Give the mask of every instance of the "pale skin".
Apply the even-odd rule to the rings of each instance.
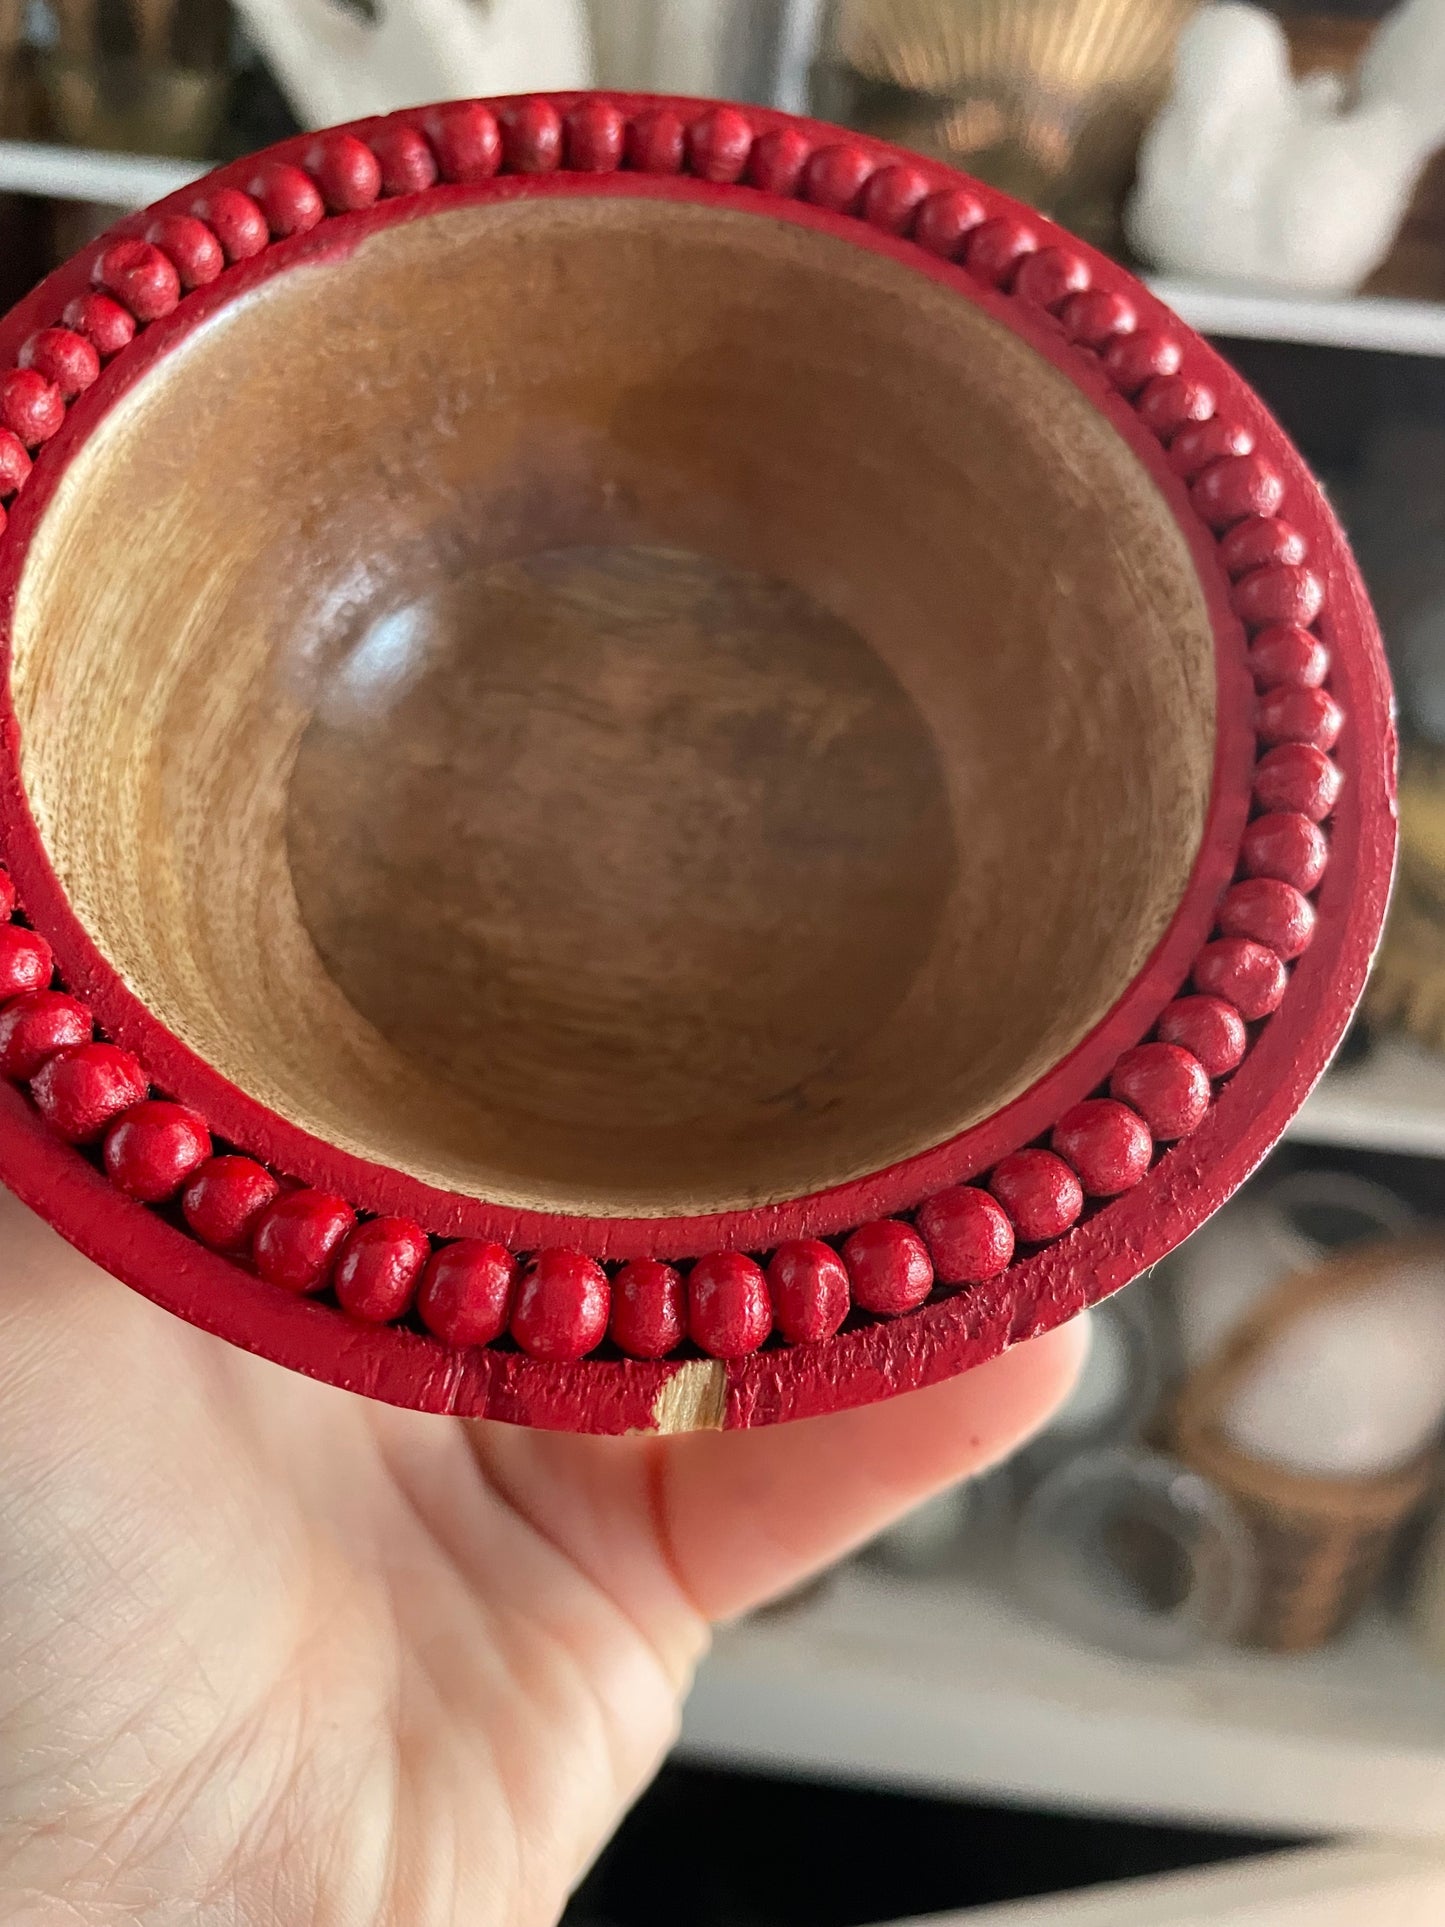
[[[865,1410],[749,1434],[599,1441],[406,1414],[303,1380],[190,1329],[105,1277],[0,1192],[0,1914],[10,1927],[546,1927],[660,1761],[713,1623],[788,1589],[933,1491],[1004,1456],[1059,1403],[1078,1369],[1082,1336],[1066,1327],[956,1381]]]

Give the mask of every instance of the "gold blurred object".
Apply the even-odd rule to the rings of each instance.
[[[1445,1050],[1445,751],[1413,752],[1406,760],[1400,787],[1400,848],[1399,873],[1386,931],[1367,997],[1367,1012],[1372,1020],[1402,1027],[1432,1048]]]
[[[1176,39],[1197,0],[835,0],[817,76],[820,110],[850,124],[942,158],[1028,201],[1094,241],[1113,246],[1140,136],[1167,89]]]
[[[229,82],[226,58],[230,24],[225,0],[53,0],[58,38],[41,65],[53,134],[66,142],[99,149],[204,159],[213,153],[225,111]]]

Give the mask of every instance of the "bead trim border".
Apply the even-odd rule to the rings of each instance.
[[[715,1253],[681,1269],[649,1258],[610,1266],[557,1248],[519,1257],[482,1239],[434,1240],[410,1218],[359,1216],[342,1197],[287,1183],[253,1159],[217,1152],[197,1113],[153,1095],[138,1057],[96,1035],[88,1007],[53,985],[50,945],[21,919],[10,879],[0,869],[0,1074],[19,1086],[62,1140],[90,1150],[115,1186],[270,1283],[297,1294],[329,1292],[350,1316],[374,1325],[413,1319],[450,1345],[513,1344],[539,1360],[581,1359],[609,1339],[625,1357],[745,1357],[770,1340],[803,1344],[998,1277],[1026,1249],[1053,1243],[1141,1181],[1169,1145],[1193,1132],[1286,993],[1290,965],[1310,943],[1328,846],[1324,829],[1343,780],[1330,755],[1345,719],[1326,687],[1330,655],[1315,630],[1325,598],[1302,535],[1280,516],[1286,487],[1245,428],[1222,419],[1209,384],[1182,372],[1183,350],[1167,330],[1141,326],[1129,294],[1104,287],[1086,256],[1040,237],[1049,224],[989,211],[987,189],[937,185],[938,174],[873,144],[723,105],[623,107],[603,96],[563,104],[532,96],[505,103],[462,102],[314,138],[297,163],[264,154],[251,164],[246,189],[201,182],[186,212],[160,212],[142,233],[95,244],[91,289],[27,339],[0,381],[0,524],[75,400],[141,332],[236,265],[337,215],[437,186],[548,172],[677,174],[806,202],[910,242],[1054,321],[1080,355],[1096,361],[1162,448],[1216,542],[1257,685],[1255,807],[1212,935],[1193,963],[1191,990],[1164,1009],[1147,1040],[1124,1052],[1105,1087],[1061,1116],[1047,1141],[1006,1155],[976,1183],[951,1185],[906,1214],[874,1221],[837,1240],[789,1239],[770,1254]]]

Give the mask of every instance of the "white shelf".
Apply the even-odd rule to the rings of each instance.
[[[15,192],[124,207],[145,207],[180,188],[209,170],[211,164],[105,152],[62,146],[0,140],[0,192]]]
[[[1420,356],[1445,356],[1445,304],[1368,296],[1319,296],[1191,283],[1153,276],[1148,282],[1153,292],[1198,331],[1213,335],[1373,350]]]
[[[1374,349],[1413,355],[1445,356],[1445,304],[1356,296],[1322,297],[1190,283],[1162,277],[1151,279],[1152,290],[1201,332],[1238,337]],[[206,164],[88,150],[57,145],[0,140],[0,190],[135,207],[146,206],[209,170]]]
[[[1292,1123],[1289,1135],[1297,1141],[1421,1155],[1445,1156],[1445,1055],[1432,1053],[1404,1039],[1389,1038],[1379,1043],[1359,1067],[1329,1072]]]
[[[976,1581],[896,1580],[850,1566],[819,1599],[781,1614],[758,1617],[721,1632],[685,1710],[681,1750],[693,1758],[953,1795],[971,1793],[1063,1808],[1176,1818],[1264,1830],[1445,1836],[1445,1676],[1421,1664],[1395,1628],[1375,1622],[1321,1653],[1290,1659],[1225,1651],[1171,1669],[1127,1661],[1076,1644]]]

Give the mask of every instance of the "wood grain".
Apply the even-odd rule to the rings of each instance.
[[[994,320],[925,278],[821,234],[715,208],[619,199],[451,209],[375,234],[351,254],[270,281],[177,345],[79,449],[32,543],[15,610],[13,683],[30,804],[69,898],[103,952],[155,1014],[232,1082],[322,1139],[430,1182],[517,1207],[656,1217],[761,1204],[839,1183],[934,1145],[1008,1102],[1077,1043],[1139,971],[1179,903],[1201,835],[1213,759],[1214,643],[1186,541],[1143,467],[1079,391]]]

